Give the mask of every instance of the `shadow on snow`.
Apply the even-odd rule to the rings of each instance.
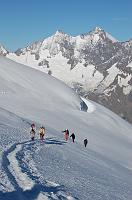
[[[50,186],[45,186],[38,184],[37,184],[30,190],[23,191],[22,189],[18,191],[14,191],[5,193],[4,192],[0,192],[0,199],[3,200],[33,200],[37,199],[38,195],[41,193],[46,193],[46,196],[50,198],[51,199],[56,199],[52,197],[52,194],[56,195],[57,198],[61,200],[63,199],[63,200],[67,199],[66,197],[60,194],[59,195],[56,193],[61,192],[65,192],[64,187],[62,186],[58,186],[54,187]]]
[[[57,140],[58,139],[48,138],[45,140],[44,139],[44,143],[47,144],[51,144],[62,145],[67,143],[68,142]]]

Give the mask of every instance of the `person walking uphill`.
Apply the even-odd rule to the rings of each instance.
[[[88,143],[88,140],[86,139],[84,139],[84,146],[86,147]]]
[[[34,140],[35,136],[35,132],[36,134],[35,129],[35,124],[31,124],[31,128],[30,132],[31,136],[31,140]]]
[[[39,130],[40,140],[43,140],[44,139],[45,131],[45,127],[42,126]]]
[[[73,132],[70,137],[72,138],[73,144],[75,139],[75,134]]]
[[[69,135],[69,130],[67,129],[61,132],[65,133],[65,140],[68,141]]]

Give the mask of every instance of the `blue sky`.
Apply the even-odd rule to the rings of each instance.
[[[77,35],[88,32],[97,26],[102,28],[113,36],[120,41],[124,41],[132,38],[132,0],[68,0],[0,0],[0,43],[6,47],[9,50],[13,51],[20,47],[24,47],[31,43],[35,41],[40,40],[53,34],[59,29],[68,34],[73,35]]]

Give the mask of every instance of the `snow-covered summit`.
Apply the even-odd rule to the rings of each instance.
[[[100,27],[95,27],[94,31],[97,32],[104,30]]]
[[[54,35],[67,35],[61,30],[57,30]]]
[[[9,52],[0,44],[0,55],[2,55],[6,56]]]
[[[95,37],[96,34],[96,37],[101,38],[103,40],[109,39],[110,41],[114,43],[119,41],[117,40],[112,36],[104,30],[103,29],[99,27],[95,27],[95,29],[94,30],[89,32],[89,35],[90,33],[91,37]]]
[[[81,46],[78,46],[78,44],[81,37],[81,41],[84,45],[84,46],[92,44],[96,44],[100,39],[103,43],[103,39],[104,40],[107,38],[113,42],[116,42],[116,39],[99,27],[97,27],[93,30],[86,34],[82,34],[74,37],[67,34],[60,30],[58,30],[51,36],[42,40],[43,41],[39,41],[32,44],[23,49],[18,49],[16,52],[17,55],[20,55],[20,51],[23,54],[25,54],[27,50],[28,51],[36,50],[36,52],[37,52],[42,49],[45,50],[45,49],[49,50],[51,55],[55,55],[62,51],[62,46],[63,48],[64,52],[67,47],[71,48],[71,47],[76,49],[78,48],[82,48],[82,44]]]

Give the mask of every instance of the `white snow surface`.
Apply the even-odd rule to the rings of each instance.
[[[21,63],[25,65],[27,65],[43,72],[48,73],[49,69],[52,73],[52,77],[53,76],[69,85],[70,86],[72,87],[74,83],[79,83],[83,85],[85,90],[94,90],[104,78],[102,74],[99,71],[95,70],[95,66],[93,65],[88,65],[88,67],[84,67],[83,62],[76,65],[76,67],[71,70],[71,66],[68,64],[67,63],[68,60],[62,56],[62,53],[60,52],[56,55],[52,57],[50,55],[48,51],[49,50],[45,50],[40,53],[41,58],[46,59],[49,63],[50,69],[45,66],[45,67],[38,66],[38,61],[36,60],[34,60],[34,55],[31,54],[27,52],[26,54],[26,58],[25,59],[25,55],[18,56],[14,54],[10,54],[9,57],[10,59],[14,60],[19,63]]]
[[[32,199],[39,200],[55,199],[84,200],[131,200],[132,194],[132,161],[131,157],[132,147],[132,126],[128,123],[109,110],[95,103],[80,97],[71,89],[62,82],[40,71],[14,62],[3,57],[0,57],[0,199],[3,200],[7,199],[22,200]],[[74,144],[70,137],[67,143],[64,139],[64,135],[61,131],[68,128],[70,133],[74,132],[76,136]],[[32,122],[36,123],[36,134],[35,141],[30,141],[30,136],[29,129]],[[42,143],[39,139],[38,130],[41,125],[45,125],[46,131],[45,139]],[[80,110],[80,104],[83,100],[88,107],[87,112]],[[85,149],[83,141],[86,137],[89,143]]]

